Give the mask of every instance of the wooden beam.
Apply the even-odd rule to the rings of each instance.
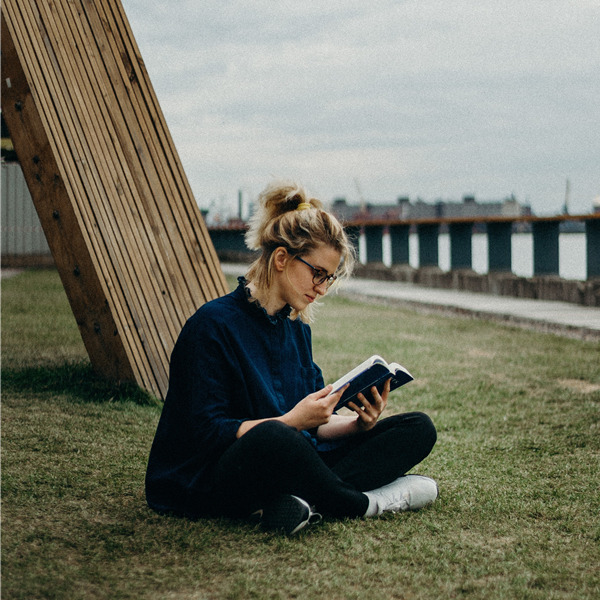
[[[53,2],[4,0],[2,14],[2,110],[35,205],[92,364],[104,376],[119,380],[132,380],[163,399],[168,387],[168,363],[173,344],[186,319],[203,303],[227,292],[226,283],[210,238],[185,174],[120,2],[116,0],[57,0]]]

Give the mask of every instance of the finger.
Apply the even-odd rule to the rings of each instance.
[[[362,393],[357,395],[357,400],[360,400],[360,404],[357,402],[352,402],[347,405],[348,409],[349,408],[358,414],[363,421],[369,420],[372,416],[373,408],[371,404],[365,397]]]
[[[329,383],[329,385],[311,394],[312,397],[316,400],[326,397],[331,393],[333,389],[333,385]]]
[[[383,394],[384,400],[388,401],[387,400],[387,396],[389,395],[391,388],[391,378],[387,380],[384,386]]]
[[[350,409],[359,414],[360,414],[364,413],[365,407],[354,402],[350,402],[345,406]]]
[[[387,403],[389,395],[391,388],[391,378],[386,381],[386,382],[384,386],[383,391],[381,395],[382,401],[382,411],[387,405]]]
[[[383,401],[382,393],[385,394],[385,384],[381,394],[379,391],[376,387],[373,387],[371,391],[373,400],[373,404],[380,410],[384,404],[384,399]]]
[[[358,405],[361,410],[367,410],[371,407],[371,403],[362,392],[357,395],[357,400],[360,400],[360,405],[357,401],[357,407]]]
[[[375,386],[371,389],[372,397],[376,406],[381,410],[386,406],[387,402],[387,398],[390,391],[391,383],[391,379],[387,379],[385,383],[381,393],[379,391]]]
[[[364,406],[359,406],[355,403],[349,403],[347,406],[357,413],[357,421],[359,425],[362,430],[367,430],[374,426],[378,419],[378,414],[373,414],[371,410]]]
[[[383,405],[379,397],[372,393],[372,401],[367,401],[364,407],[364,412],[368,414],[371,418],[377,419],[381,413],[383,409]],[[377,390],[374,391],[377,393]]]
[[[330,394],[328,398],[328,404],[332,406],[335,406],[339,401],[343,394],[349,386],[349,384],[347,384],[341,388],[337,391],[333,393]],[[331,388],[334,386],[327,386]]]

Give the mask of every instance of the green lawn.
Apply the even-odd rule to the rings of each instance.
[[[435,420],[439,435],[437,447],[417,471],[439,480],[441,498],[433,506],[420,512],[366,520],[326,522],[290,539],[264,533],[244,523],[210,520],[194,522],[156,515],[146,507],[143,492],[145,464],[160,411],[158,403],[132,386],[120,388],[94,378],[58,276],[54,271],[30,271],[2,283],[2,598],[204,599],[263,598],[391,599],[598,599],[600,593],[600,345],[517,329],[481,321],[419,314],[395,307],[368,305],[337,297],[328,298],[319,310],[313,332],[316,359],[330,381],[373,352],[403,363],[417,379],[393,394],[388,411],[424,410]]]

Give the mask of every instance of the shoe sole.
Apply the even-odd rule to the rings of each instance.
[[[410,474],[405,477],[416,478],[430,482],[434,484],[435,488],[435,497],[432,498],[420,503],[416,507],[412,507],[407,510],[416,511],[431,505],[438,499],[439,495],[439,486],[437,482],[433,479],[422,475],[414,474]]]
[[[321,515],[313,512],[308,504],[302,499],[292,495],[282,495],[270,504],[264,509],[261,521],[262,528],[269,531],[273,531],[289,535],[293,535],[301,530],[311,523],[317,522],[321,519]]]

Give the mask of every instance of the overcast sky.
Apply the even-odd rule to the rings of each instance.
[[[332,2],[312,0],[180,0],[176,2],[149,0],[123,0],[124,7],[199,205],[236,209],[238,188],[251,200],[273,176],[298,179],[325,202],[342,195],[350,202],[394,203],[398,197],[458,200],[471,193],[481,200],[499,200],[514,194],[521,202],[529,202],[536,214],[555,214],[563,208],[567,178],[570,182],[570,213],[588,213],[600,192],[600,2],[596,0],[339,0]]]

